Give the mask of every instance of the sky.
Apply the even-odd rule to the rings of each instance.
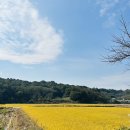
[[[130,19],[130,15],[128,15],[130,7],[130,0],[0,0],[0,77],[5,78],[10,78],[21,79],[31,81],[39,81],[43,80],[48,81],[54,81],[58,83],[72,84],[77,85],[84,85],[90,87],[104,88],[111,89],[130,89],[130,83],[129,76],[130,78],[129,66],[125,61],[124,63],[110,64],[102,61],[104,56],[108,55],[109,53],[107,49],[111,47],[114,43],[112,41],[112,36],[121,34],[121,29],[120,19],[122,14],[125,19],[129,24]]]

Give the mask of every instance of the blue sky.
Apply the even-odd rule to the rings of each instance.
[[[121,12],[127,21],[129,21],[130,17],[128,14],[130,7],[130,1],[128,0],[68,0],[13,0],[15,1],[9,0],[0,0],[1,3],[0,8],[0,38],[1,42],[0,47],[0,76],[6,78],[11,78],[22,79],[32,81],[36,80],[38,81],[43,80],[50,81],[52,80],[61,83],[80,85],[84,85],[90,87],[106,88],[121,89],[125,89],[129,88],[129,80],[130,74],[127,70],[128,65],[122,64],[114,64],[114,65],[102,62],[102,56],[109,54],[106,49],[113,45],[112,38],[112,34],[120,34],[120,25],[119,21]]]

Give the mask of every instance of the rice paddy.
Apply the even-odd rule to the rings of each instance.
[[[15,105],[6,105],[9,106],[18,107],[22,108],[25,113],[34,121],[41,127],[45,130],[120,130],[118,129],[124,126],[129,127],[130,127],[130,115],[129,117],[130,112],[130,108],[123,107],[110,105],[82,105],[76,104],[78,105],[65,104],[57,105],[59,104],[49,105],[19,105],[13,104]]]

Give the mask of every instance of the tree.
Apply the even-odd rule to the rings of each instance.
[[[121,32],[122,34],[118,36],[116,36],[118,35],[114,36],[113,42],[116,43],[115,46],[111,47],[111,49],[109,51],[112,53],[106,57],[105,56],[105,61],[111,63],[121,62],[125,60],[128,60],[130,57],[130,33],[126,22],[123,17],[122,15],[120,22],[122,26]]]

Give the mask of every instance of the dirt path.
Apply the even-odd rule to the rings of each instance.
[[[2,124],[2,128],[1,126],[0,130],[2,129],[3,130],[3,129],[6,130],[43,130],[37,126],[36,123],[31,120],[20,108],[2,108],[1,110],[0,117],[1,121],[0,119],[1,122],[0,123]]]
[[[11,119],[10,117],[9,122],[5,128],[5,130],[9,130],[13,119],[13,116],[11,116]]]

